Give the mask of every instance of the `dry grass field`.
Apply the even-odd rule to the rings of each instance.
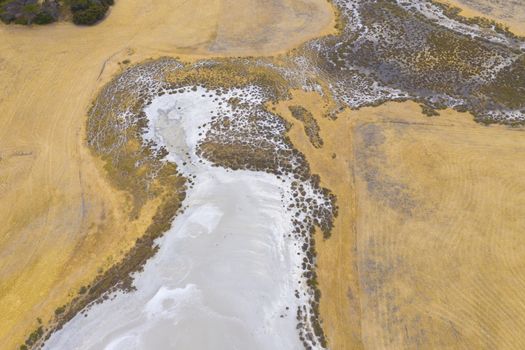
[[[281,112],[293,125],[290,134],[293,143],[306,154],[313,172],[321,175],[321,183],[336,192],[340,210],[331,239],[323,241],[319,234],[317,241],[322,316],[329,343],[333,349],[521,349],[525,346],[525,309],[523,287],[525,273],[523,228],[525,224],[525,133],[523,129],[482,126],[473,122],[470,115],[442,110],[441,116],[430,118],[422,115],[420,107],[414,103],[389,103],[378,107],[346,112],[334,121],[321,116],[323,101],[318,97],[297,93],[291,103],[301,104],[312,112],[317,119],[325,146],[315,149],[299,124],[279,105]]]
[[[336,193],[339,212],[331,238],[324,241],[320,232],[316,236],[322,321],[331,349],[525,349],[525,237],[525,130],[494,126],[486,127],[472,122],[472,116],[447,110],[432,119],[422,115],[420,106],[412,102],[386,104],[340,114],[335,121],[324,116],[330,107],[328,101],[316,94],[295,91],[291,100],[271,106],[291,124],[290,137],[296,148],[305,154],[313,173],[321,176],[321,185]],[[334,31],[333,11],[325,0],[196,0],[118,1],[105,21],[94,27],[76,27],[65,22],[38,28],[0,25],[0,224],[0,349],[15,349],[38,324],[37,317],[44,322],[100,271],[119,259],[148,225],[158,203],[149,201],[138,217],[129,218],[130,196],[111,187],[100,162],[91,155],[85,144],[85,115],[99,88],[130,62],[135,64],[149,57],[178,56],[188,60],[211,56],[268,55],[283,53],[309,39]],[[523,35],[524,7],[508,12],[503,1],[455,0],[451,4],[464,7],[464,16],[486,15],[509,26],[516,34]],[[301,106],[313,114],[322,143],[313,144],[301,121],[292,116],[289,106]]]
[[[511,31],[520,36],[525,36],[525,5],[522,0],[436,0],[439,2],[452,5],[461,9],[460,15],[467,17],[485,17],[496,21],[508,26]]]
[[[121,62],[129,60],[134,63],[149,57],[184,54],[190,59],[205,55],[270,55],[285,51],[310,38],[333,30],[333,12],[325,0],[263,1],[252,0],[236,1],[223,0],[207,1],[144,1],[132,0],[117,3],[106,20],[94,27],[77,27],[62,22],[44,27],[0,26],[0,223],[0,342],[0,349],[13,349],[23,342],[26,336],[38,326],[37,317],[44,322],[82,286],[91,281],[101,268],[105,268],[121,257],[150,222],[157,203],[148,203],[138,218],[129,218],[129,198],[109,185],[101,164],[93,158],[85,145],[85,117],[91,101],[99,88],[124,66]],[[259,15],[253,20],[254,10]]]
[[[523,227],[525,223],[525,166],[525,135],[523,130],[481,127],[468,121],[468,117],[451,113],[435,119],[393,117],[383,111],[377,121],[356,123],[353,140],[354,170],[356,176],[357,214],[356,220],[358,265],[362,314],[362,336],[364,347],[383,349],[392,348],[521,349],[525,344],[523,332],[525,309],[521,287],[525,278]],[[418,115],[412,111],[407,110],[401,114]]]
[[[352,189],[353,183],[351,168],[351,118],[341,117],[335,121],[323,116],[330,107],[329,101],[314,93],[307,93],[300,91],[294,91],[292,100],[279,103],[275,108],[277,112],[287,120],[292,126],[289,132],[290,138],[295,147],[304,154],[310,165],[312,173],[320,175],[321,186],[328,188],[336,195],[339,214],[335,221],[331,237],[325,241],[320,231],[315,236],[318,261],[317,271],[321,295],[320,311],[324,329],[331,349],[346,349],[359,348],[361,343],[359,298],[349,298],[349,290],[358,291],[358,277],[355,256],[356,236],[354,228],[355,224],[355,194]],[[305,131],[303,125],[292,116],[288,106],[300,105],[311,112],[319,127],[323,146],[319,148],[314,146]]]

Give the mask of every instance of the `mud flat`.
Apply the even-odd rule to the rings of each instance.
[[[319,295],[315,285],[314,224],[329,234],[332,218],[335,213],[334,198],[318,185],[301,155],[292,149],[285,136],[286,126],[281,119],[266,110],[263,104],[275,95],[270,91],[276,86],[232,81],[241,87],[209,89],[197,84],[213,83],[213,74],[220,75],[221,69],[243,69],[242,65],[224,62],[204,61],[185,66],[172,59],[163,59],[130,69],[105,90],[91,113],[92,144],[113,154],[115,146],[106,144],[119,122],[133,131],[133,123],[149,126],[141,131],[144,145],[166,155],[165,164],[174,163],[189,185],[183,205],[170,230],[154,243],[156,255],[140,268],[127,292],[106,293],[101,303],[94,302],[86,309],[67,306],[79,313],[66,323],[58,319],[58,331],[45,343],[47,348],[153,347],[163,343],[170,347],[207,348],[243,347],[269,349],[285,344],[287,348],[320,348],[327,345],[318,318]],[[111,96],[119,96],[119,91],[132,95],[145,110],[127,108],[136,104],[115,104]],[[210,143],[227,151],[233,144],[238,157],[233,164],[233,158],[210,148]],[[109,118],[118,122],[110,128],[100,122]]]
[[[184,210],[174,221],[171,229],[157,243],[161,248],[135,278],[134,286],[137,290],[127,294],[115,294],[113,299],[92,307],[86,317],[79,315],[53,336],[46,345],[47,349],[67,348],[72,349],[146,349],[161,348],[194,349],[274,349],[280,347],[297,350],[302,347],[297,330],[296,309],[307,302],[301,287],[301,249],[288,235],[293,229],[291,213],[286,209],[290,194],[290,181],[282,181],[272,174],[241,170],[233,171],[214,166],[196,155],[196,147],[212,118],[220,107],[217,101],[226,101],[230,96],[219,97],[215,92],[199,88],[181,93],[155,98],[146,111],[150,122],[151,137],[167,148],[169,159],[176,162],[180,171],[193,182],[183,203]],[[295,298],[295,290],[300,290],[299,298]]]

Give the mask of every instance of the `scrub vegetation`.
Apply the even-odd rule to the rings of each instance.
[[[244,106],[234,99],[227,101],[233,111],[247,109],[252,113],[236,120],[223,116],[216,118],[198,151],[207,160],[227,168],[265,171],[281,176],[292,174],[297,181],[293,183],[294,208],[313,213],[312,217],[295,221],[296,229],[293,234],[305,240],[304,276],[312,296],[311,310],[301,309],[296,313],[300,328],[309,323],[311,328],[299,334],[306,345],[315,341],[325,348],[330,339],[325,336],[319,314],[321,295],[317,280],[314,232],[317,226],[325,239],[330,238],[337,212],[334,195],[321,185],[321,179],[312,174],[306,157],[294,147],[287,134],[292,126],[271,110],[271,105],[291,98],[290,88],[297,87],[325,92],[340,111],[378,105],[388,101],[416,101],[422,105],[423,113],[429,116],[448,113],[450,108],[463,112],[470,111],[478,122],[516,125],[524,122],[525,94],[525,63],[521,39],[490,22],[477,20],[477,25],[488,30],[473,34],[449,29],[400,2],[384,0],[354,2],[334,0],[340,14],[340,33],[313,40],[283,59],[288,61],[281,67],[275,60],[239,59],[223,59],[200,61],[196,64],[182,64],[169,58],[153,61],[128,69],[102,90],[89,113],[87,128],[88,143],[94,155],[103,160],[109,178],[116,188],[127,193],[133,208],[129,217],[136,217],[147,202],[157,200],[158,208],[150,226],[124,258],[79,291],[79,296],[60,308],[49,328],[37,328],[22,347],[34,346],[92,303],[106,298],[108,291],[133,289],[130,273],[139,270],[156,251],[154,240],[166,231],[180,207],[186,183],[174,165],[165,161],[166,151],[142,139],[148,123],[143,111],[153,97],[192,86],[225,91],[229,88],[256,86],[263,90],[265,104],[260,106]],[[378,207],[376,211],[394,210],[393,217],[405,220],[418,213],[418,202],[410,196],[409,185],[395,181],[397,168],[390,169],[391,176],[382,175],[383,164],[388,156],[395,160],[395,155],[384,153],[381,127],[375,125],[356,129],[362,137],[354,146],[354,170],[362,201]],[[294,120],[301,121],[309,141],[316,151],[323,147],[335,155],[330,138],[321,139],[319,125],[326,123],[297,103],[287,107]],[[359,267],[366,291],[372,296],[378,291],[394,295],[397,289],[387,290],[385,278],[366,282],[375,272],[390,273],[389,264],[382,265],[372,260],[364,260]],[[74,6],[79,15],[75,23],[88,24],[99,20],[110,4],[83,1]],[[43,8],[23,5],[8,13],[15,16],[7,22],[37,23],[30,13],[38,13]],[[327,200],[319,205],[308,200],[302,181],[311,181]],[[419,125],[411,120],[401,122],[394,120],[389,125],[400,135],[407,131],[405,125]],[[446,7],[439,7],[445,15],[454,19],[457,13]],[[153,86],[139,84],[147,80],[160,83]],[[301,81],[307,69],[311,74],[306,81]],[[14,2],[4,0],[3,9]],[[371,154],[359,153],[360,146]],[[426,213],[420,213],[422,221],[427,220]],[[493,35],[503,35],[498,42]],[[432,190],[441,186],[427,186]],[[369,246],[375,244],[371,236]],[[260,141],[255,147],[252,140]],[[370,219],[366,224],[378,221]]]
[[[309,139],[311,143],[314,147],[319,148],[323,146],[323,141],[319,134],[320,129],[316,121],[311,112],[302,106],[298,105],[289,106],[289,110],[294,118],[303,123],[305,132]]]
[[[494,30],[499,33],[503,34],[509,37],[520,38],[509,29],[509,26],[503,24],[492,19],[489,19],[485,17],[476,16],[472,17],[466,17],[461,15],[462,9],[456,6],[446,3],[442,3],[437,1],[433,1],[434,4],[442,9],[445,15],[453,19],[466,24],[473,25],[478,25],[479,27]]]
[[[61,20],[71,19],[76,25],[92,25],[103,19],[110,7],[114,4],[114,0],[46,0],[42,1],[34,0],[0,0],[0,19],[5,23],[11,23],[27,25],[36,24],[42,25],[47,24]]]

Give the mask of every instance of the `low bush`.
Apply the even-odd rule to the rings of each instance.
[[[33,24],[45,24],[57,21],[59,12],[58,10],[59,4],[54,0],[46,0],[40,4],[37,0],[0,0],[0,20],[6,23],[12,23],[28,25]]]
[[[91,25],[96,23],[103,19],[110,6],[114,4],[114,0],[72,0],[71,3],[71,10],[73,14],[73,22],[78,25]]]

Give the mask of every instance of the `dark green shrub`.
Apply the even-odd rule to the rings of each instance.
[[[56,18],[55,18],[50,14],[44,11],[40,11],[42,12],[39,12],[33,21],[33,23],[41,25],[48,24],[53,22],[56,21]]]
[[[90,25],[94,24],[103,19],[109,7],[113,2],[112,0],[74,0],[71,4],[71,9],[73,13],[73,23],[80,25]]]
[[[15,22],[13,23],[27,25],[35,23],[38,24],[45,24],[57,21],[59,12],[58,7],[58,3],[54,0],[46,0],[41,4],[36,0],[0,0],[0,18],[3,22],[8,23]]]
[[[90,1],[88,0],[72,0],[70,3],[70,8],[73,13],[79,11],[87,9],[89,6]]]
[[[110,6],[114,5],[114,0],[44,0],[43,4],[35,0],[0,0],[0,20],[6,23],[28,24],[47,24],[58,20],[59,14],[59,7],[64,4],[68,4],[73,15],[73,23],[80,25],[91,25],[96,23],[104,18]]]
[[[65,312],[66,307],[64,306],[60,306],[62,307],[58,307],[55,311],[55,315],[57,316]]]
[[[93,5],[84,10],[76,11],[73,15],[73,22],[78,25],[91,25],[96,23],[104,18],[107,8],[101,5]]]
[[[44,331],[42,326],[39,326],[37,329],[32,332],[26,340],[25,343],[26,346],[30,347],[33,345],[43,337]]]

